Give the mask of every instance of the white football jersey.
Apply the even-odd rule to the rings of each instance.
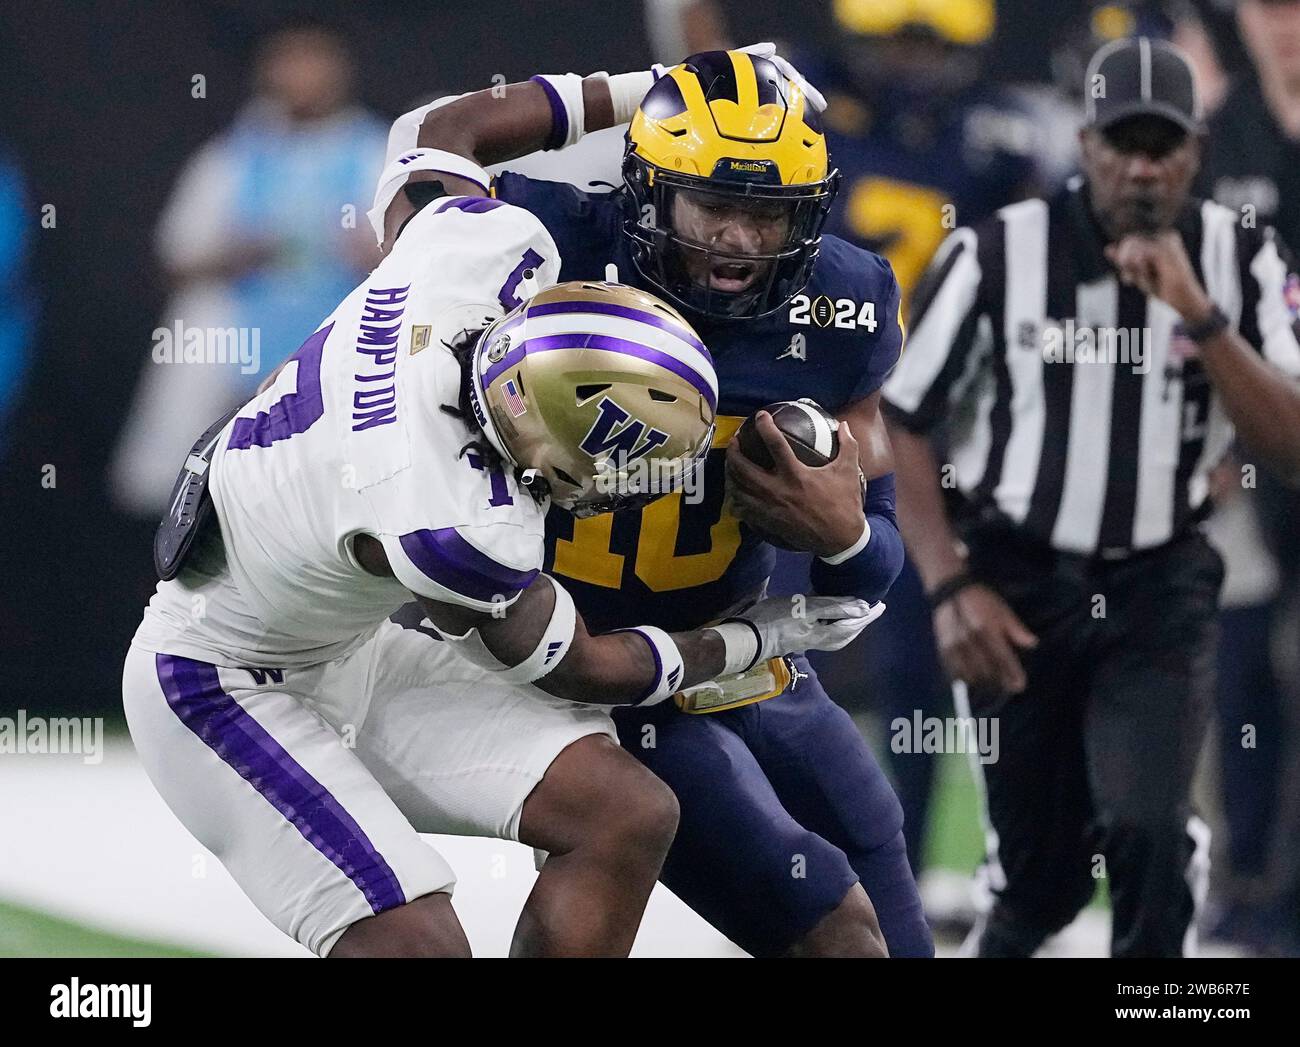
[[[545,508],[519,487],[510,471],[490,470],[468,446],[474,437],[464,421],[441,408],[458,404],[462,369],[445,346],[521,303],[527,278],[542,289],[555,283],[561,265],[555,243],[536,218],[524,210],[487,198],[453,197],[434,202],[411,219],[390,254],[297,351],[271,388],[251,401],[222,431],[211,464],[210,486],[222,541],[207,541],[177,579],[160,584],[134,641],[139,647],[220,664],[289,667],[336,659],[363,641],[413,593],[482,610],[513,602],[542,567]],[[380,539],[396,579],[378,578],[364,571],[353,554],[353,539],[360,533]]]

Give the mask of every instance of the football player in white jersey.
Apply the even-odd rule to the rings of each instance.
[[[681,315],[649,295],[614,284],[552,284],[560,264],[555,244],[533,215],[486,197],[436,198],[409,220],[391,254],[307,340],[271,385],[194,447],[154,547],[162,580],[127,655],[122,692],[131,732],[146,770],[169,806],[279,928],[318,955],[465,955],[470,948],[449,901],[455,874],[418,833],[455,833],[517,840],[550,853],[518,924],[511,952],[523,955],[626,955],[676,826],[675,799],[662,783],[619,748],[607,711],[612,704],[653,702],[776,654],[846,645],[879,611],[859,601],[810,600],[802,618],[784,601],[766,601],[722,626],[671,635],[650,627],[589,636],[564,589],[542,571],[543,519],[551,501],[582,516],[642,503],[688,475],[710,442],[718,387],[709,354]],[[414,594],[425,618],[401,624],[387,619]]]

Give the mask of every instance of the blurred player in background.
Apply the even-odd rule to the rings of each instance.
[[[982,47],[992,38],[996,17],[995,0],[915,0],[885,5],[867,0],[832,0],[837,45],[825,64],[800,63],[828,100],[825,116],[829,146],[845,177],[843,199],[828,223],[831,230],[889,258],[906,298],[943,238],[957,224],[978,221],[1005,204],[1036,192],[1034,124],[1002,90],[982,79]]]
[[[1254,585],[1244,578],[1223,618],[1219,707],[1224,806],[1228,829],[1227,855],[1232,877],[1225,883],[1214,933],[1258,949],[1300,952],[1300,847],[1296,844],[1300,807],[1300,717],[1295,714],[1300,624],[1300,494],[1261,468],[1255,490],[1235,490],[1232,520],[1240,520],[1240,538],[1254,538],[1252,562],[1239,561]],[[1199,183],[1202,191],[1239,214],[1244,225],[1273,225],[1289,245],[1300,244],[1300,3],[1295,0],[1242,0],[1235,8],[1236,40],[1229,35],[1235,26],[1221,27],[1216,41],[1229,68],[1238,49],[1244,49],[1244,61],[1210,125]],[[1287,307],[1300,316],[1300,280],[1287,287]],[[1251,748],[1243,748],[1241,734],[1243,723],[1256,725]]]
[[[784,601],[759,602],[725,625],[671,635],[650,625],[592,637],[565,589],[542,572],[544,519],[549,506],[583,517],[650,502],[693,477],[713,433],[718,386],[708,354],[682,317],[647,294],[610,284],[551,286],[561,265],[555,243],[531,214],[480,195],[442,199],[413,218],[383,263],[327,317],[265,392],[200,438],[186,463],[154,548],[161,581],[128,653],[122,691],[134,742],[150,778],[173,810],[276,926],[319,955],[464,955],[469,948],[449,901],[454,873],[417,834],[445,832],[518,840],[551,853],[519,920],[511,952],[527,955],[626,955],[675,828],[677,806],[667,788],[616,745],[607,705],[661,703],[677,692],[762,659],[850,639],[871,620],[863,600],[813,600],[802,618]],[[385,620],[414,595],[421,613],[406,624]]]
[[[250,362],[146,362],[131,415],[121,435],[112,474],[117,501],[130,512],[151,517],[163,510],[172,479],[172,460],[193,437],[194,419],[215,417],[247,397],[378,259],[364,231],[363,212],[379,168],[373,151],[383,147],[384,124],[354,101],[353,65],[342,35],[316,21],[293,21],[268,35],[258,51],[255,94],[231,127],[203,146],[184,168],[160,221],[157,234],[158,254],[174,290],[159,326],[200,332],[234,329],[256,332],[257,359]]]
[[[902,558],[893,513],[892,459],[881,434],[877,390],[901,349],[900,294],[887,261],[820,232],[835,189],[818,112],[798,74],[761,48],[703,53],[668,71],[610,77],[547,76],[406,115],[394,127],[389,155],[430,166],[423,179],[445,183],[446,155],[505,165],[513,157],[572,144],[588,132],[633,119],[621,192],[597,195],[507,172],[494,180],[494,194],[537,213],[561,247],[565,279],[599,279],[612,262],[622,277],[678,303],[709,343],[720,375],[719,437],[707,464],[701,505],[666,499],[638,515],[578,522],[556,514],[548,521],[549,561],[590,621],[616,627],[644,618],[669,628],[719,619],[761,594],[774,558],[763,532],[818,555],[812,578],[817,591],[879,598],[888,590]],[[905,853],[900,805],[849,716],[828,698],[805,659],[793,671],[774,662],[726,685],[737,689],[734,708],[688,716],[674,708],[617,716],[623,745],[671,785],[682,806],[683,822],[661,879],[671,890],[743,948],[756,955],[879,955],[876,915],[890,955],[925,956],[934,952]],[[770,477],[742,458],[726,439],[743,419],[774,400],[812,397],[840,418],[843,467],[781,466]],[[389,239],[420,201],[422,181],[385,189],[375,203]],[[773,447],[779,438],[761,414],[759,425]],[[724,500],[724,456],[733,498]],[[866,494],[852,463],[860,455]]]

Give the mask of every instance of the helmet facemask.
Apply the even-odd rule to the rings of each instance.
[[[632,259],[641,276],[680,308],[718,320],[755,318],[769,315],[790,301],[808,282],[819,250],[821,230],[838,187],[838,171],[819,181],[795,186],[709,178],[658,169],[637,155],[630,144],[625,154],[624,175],[626,188],[624,230],[633,244]],[[744,287],[725,288],[728,275],[748,281]],[[726,231],[728,214],[740,232]],[[717,212],[718,221],[710,221],[709,212]]]
[[[688,312],[718,320],[764,317],[778,311],[807,284],[818,252],[821,231],[839,182],[829,163],[821,117],[797,82],[789,78],[770,60],[739,51],[709,51],[692,55],[660,77],[644,97],[629,126],[624,161],[624,232],[630,241],[633,265],[654,290]],[[712,221],[699,215],[712,207],[720,213]]]

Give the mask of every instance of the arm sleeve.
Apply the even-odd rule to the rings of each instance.
[[[542,557],[541,538],[524,528],[504,523],[486,526],[421,529],[401,534],[384,534],[379,536],[394,574],[405,587],[417,595],[486,612],[514,603],[540,572]]]
[[[904,549],[896,518],[894,473],[868,481],[864,499],[864,508],[870,529],[870,538],[866,546],[856,555],[840,564],[832,565],[817,557],[812,562],[811,579],[814,590],[819,594],[833,596],[855,596],[873,602],[884,597],[902,569]]]
[[[978,254],[978,238],[975,230],[964,228],[955,231],[940,248],[916,289],[908,346],[884,387],[884,399],[891,417],[913,432],[928,432],[941,420],[949,405],[961,395],[980,362],[988,328],[980,323],[983,313],[982,272]]]
[[[401,155],[416,148],[418,144],[419,130],[426,116],[434,110],[459,99],[465,95],[448,95],[436,99],[398,117],[391,125],[388,136],[383,166],[387,167]]]
[[[1243,337],[1270,363],[1292,377],[1300,378],[1300,280],[1294,258],[1272,228],[1267,228],[1249,240],[1243,239],[1244,250],[1240,258],[1243,305],[1239,329]]]

